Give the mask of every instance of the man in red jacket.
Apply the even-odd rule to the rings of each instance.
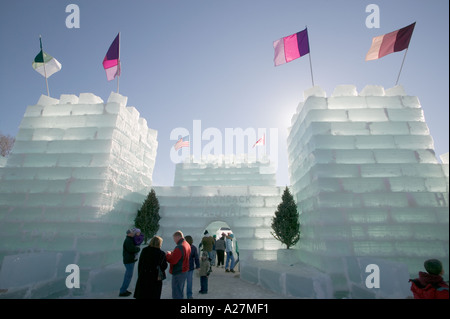
[[[166,256],[166,260],[170,265],[169,273],[172,274],[172,299],[183,299],[184,289],[185,284],[187,277],[187,273],[189,270],[189,258],[191,251],[190,245],[185,241],[183,233],[180,231],[178,231],[173,234],[173,240],[177,245],[172,252],[168,251]]]
[[[411,284],[411,290],[413,293],[415,299],[449,299],[449,287],[447,283],[443,279],[441,276],[444,272],[442,264],[439,260],[435,259],[432,259],[425,261],[424,266],[427,272],[419,272],[419,278],[414,279],[410,280]]]

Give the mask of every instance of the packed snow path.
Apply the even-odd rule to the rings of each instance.
[[[193,284],[193,298],[196,299],[283,299],[290,298],[283,295],[277,294],[262,287],[245,281],[240,279],[240,274],[238,270],[234,273],[226,272],[224,268],[213,266],[213,272],[210,274],[208,282],[208,294],[199,294],[200,286],[200,279],[198,275],[198,270],[194,271]],[[117,299],[134,299],[132,295],[128,297],[118,297],[119,292],[118,291],[113,291],[109,293],[102,293],[80,296],[80,298]],[[172,299],[171,280],[171,276],[166,270],[167,278],[163,284],[161,299]],[[134,293],[134,289],[137,277],[137,272],[135,272],[132,281],[128,290]]]

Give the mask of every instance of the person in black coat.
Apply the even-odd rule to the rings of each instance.
[[[160,299],[162,290],[162,279],[158,281],[158,265],[164,274],[168,266],[165,252],[160,249],[163,241],[161,237],[155,235],[151,240],[149,245],[141,251],[138,266],[138,277],[134,294],[134,298],[139,299]]]
[[[123,246],[123,262],[126,270],[124,276],[123,282],[119,292],[119,297],[127,297],[133,293],[127,290],[131,281],[133,275],[134,267],[136,261],[135,256],[136,253],[139,252],[140,248],[134,245],[133,238],[135,234],[133,230],[129,229],[126,233],[127,235],[124,241]]]

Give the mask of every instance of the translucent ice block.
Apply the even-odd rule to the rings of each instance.
[[[55,117],[62,116],[70,116],[71,114],[72,109],[72,105],[68,104],[61,104],[53,106],[52,105],[44,107],[42,114],[42,116],[57,116]]]
[[[408,124],[405,122],[374,122],[368,124],[371,134],[376,135],[406,135],[410,132]]]
[[[59,103],[59,100],[54,98],[52,98],[46,95],[41,95],[37,104],[40,105],[44,106],[51,105],[55,105]]]
[[[59,104],[78,104],[79,98],[75,95],[65,94],[61,94],[60,97]]]
[[[374,85],[366,85],[361,91],[359,94],[361,96],[383,96],[385,95],[385,91],[383,87],[382,86]]]
[[[406,108],[402,109],[388,109],[387,111],[389,119],[389,120],[394,121],[408,121],[419,122],[423,122],[425,121],[422,109],[420,108]]]
[[[367,100],[363,97],[358,97],[352,96],[354,97],[346,96],[339,96],[335,97],[332,97],[328,98],[328,108],[331,109],[360,109],[367,108],[366,101]]]
[[[348,112],[349,120],[352,121],[378,122],[381,122],[389,120],[388,119],[384,110],[385,109],[349,109]]]
[[[357,91],[356,86],[352,85],[338,85],[334,90],[332,96],[332,97],[343,96],[356,96],[358,95]]]
[[[405,106],[403,106],[401,98],[397,96],[392,97],[384,96],[368,96],[370,97],[366,97],[367,105],[370,108],[402,108]]]
[[[99,97],[91,93],[81,93],[79,96],[79,104],[94,104],[103,103],[103,100]]]

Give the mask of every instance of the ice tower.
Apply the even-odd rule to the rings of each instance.
[[[0,168],[0,259],[7,255],[24,253],[63,252],[64,257],[70,255],[65,264],[75,263],[83,269],[98,267],[121,260],[122,243],[126,229],[132,225],[136,213],[150,190],[157,146],[157,131],[147,128],[147,123],[135,108],[126,106],[127,98],[112,92],[106,104],[92,93],[83,93],[79,96],[62,94],[59,100],[42,95],[38,103],[27,108],[19,129],[14,147],[4,167]],[[38,255],[35,261],[40,262]]]
[[[423,269],[423,260],[430,258],[438,258],[443,262],[447,275],[449,262],[449,165],[439,163],[435,155],[433,141],[424,118],[423,111],[417,97],[406,95],[402,87],[398,86],[387,90],[379,86],[367,86],[358,94],[355,86],[343,85],[337,87],[329,98],[321,88],[315,87],[304,93],[304,99],[293,116],[288,138],[289,171],[292,188],[299,206],[302,235],[299,245],[299,258],[304,262],[330,274],[334,282],[345,281],[340,275],[345,272],[346,256],[361,256],[405,263],[413,276]]]

